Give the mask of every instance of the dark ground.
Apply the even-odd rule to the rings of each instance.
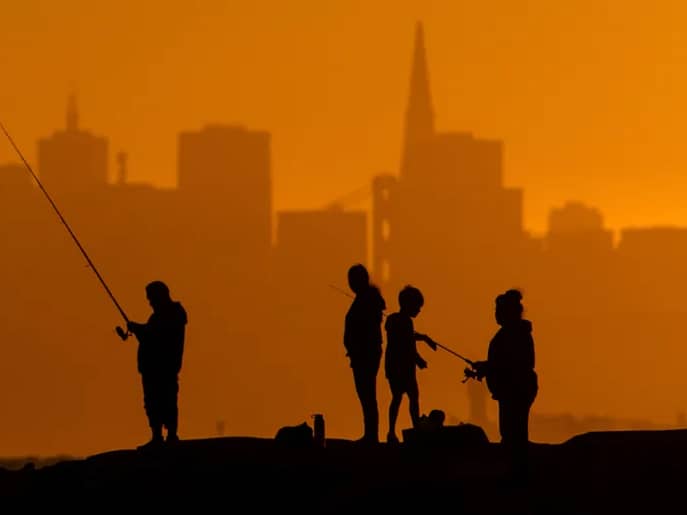
[[[142,503],[174,504],[193,502],[194,512],[229,511],[236,513],[409,513],[497,514],[687,513],[687,430],[587,433],[557,445],[533,444],[531,448],[531,477],[522,485],[508,480],[506,464],[498,444],[458,438],[438,443],[385,445],[370,448],[345,440],[327,440],[326,448],[294,447],[269,439],[235,437],[182,441],[175,447],[155,452],[120,450],[96,455],[80,460],[68,460],[38,468],[26,467],[20,470],[0,469],[0,494],[4,501],[21,501],[26,507],[46,501],[54,505],[106,508],[125,507],[131,511]]]

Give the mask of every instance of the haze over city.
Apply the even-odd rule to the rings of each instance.
[[[685,316],[682,267],[687,254],[686,160],[682,140],[687,42],[680,24],[687,7],[677,2],[659,2],[649,10],[637,2],[577,2],[573,8],[542,2],[374,2],[232,2],[208,0],[193,8],[182,2],[98,4],[71,0],[57,4],[32,0],[7,7],[0,23],[0,58],[7,65],[0,94],[0,118],[55,198],[132,318],[143,321],[148,313],[143,286],[162,277],[189,311],[189,333],[180,391],[181,437],[203,437],[221,433],[270,436],[281,426],[324,412],[331,435],[355,438],[360,418],[342,342],[343,318],[350,300],[330,286],[345,288],[346,269],[356,262],[366,263],[392,311],[400,288],[409,283],[422,288],[427,301],[417,327],[466,355],[482,358],[494,328],[493,297],[511,287],[522,287],[527,317],[533,321],[541,390],[533,409],[532,438],[555,442],[589,429],[669,427],[684,424],[684,349],[678,335]],[[0,144],[0,193],[5,210],[2,282],[8,294],[0,307],[7,336],[0,377],[5,424],[0,428],[0,455],[84,453],[134,445],[144,426],[133,342],[119,342],[113,330],[120,318],[8,144]],[[461,384],[463,364],[442,352],[428,355],[429,368],[420,375],[424,408],[444,408],[451,422],[473,421],[494,432],[494,410],[485,391]],[[388,403],[387,384],[379,377],[380,404]]]
[[[113,149],[129,153],[131,177],[170,187],[175,183],[175,133],[210,123],[239,123],[268,130],[273,135],[275,208],[320,207],[343,193],[361,188],[373,174],[397,169],[412,39],[407,36],[418,19],[425,22],[438,129],[463,130],[505,141],[504,164],[506,185],[526,187],[525,226],[542,234],[550,208],[574,198],[601,208],[609,228],[663,224],[687,225],[682,193],[686,163],[681,132],[687,77],[684,67],[687,44],[681,22],[687,9],[681,2],[660,0],[649,8],[636,0],[581,1],[565,5],[536,0],[524,2],[490,0],[478,3],[441,1],[335,1],[324,4],[301,0],[290,2],[205,0],[201,3],[120,1],[95,4],[77,0],[53,2],[31,0],[4,6],[0,52],[6,70],[0,95],[4,122],[34,160],[34,141],[61,125],[66,95],[76,91],[87,126],[109,138]],[[0,147],[0,162],[16,159],[9,147]]]

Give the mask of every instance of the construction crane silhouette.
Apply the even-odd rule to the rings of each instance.
[[[347,207],[355,206],[370,198],[372,191],[370,185],[365,185],[338,197],[326,205],[326,209],[335,210],[342,210]]]

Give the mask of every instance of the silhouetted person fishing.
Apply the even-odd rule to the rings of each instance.
[[[390,386],[392,397],[389,408],[389,430],[387,436],[387,443],[398,443],[398,438],[395,432],[396,421],[402,398],[404,394],[408,395],[410,416],[414,428],[418,427],[420,422],[419,391],[416,375],[416,367],[423,369],[427,367],[427,363],[417,351],[416,341],[424,341],[435,351],[438,345],[430,338],[424,334],[416,333],[414,329],[413,320],[419,313],[424,303],[424,297],[418,288],[407,286],[400,291],[398,298],[401,311],[388,316],[385,325],[387,336],[387,345],[385,355],[385,373]]]
[[[522,318],[523,308],[521,303],[522,295],[520,291],[511,289],[496,297],[495,317],[497,323],[501,326],[489,344],[487,361],[473,363],[473,372],[468,374],[480,380],[485,377],[489,391],[494,399],[498,401],[499,411],[499,428],[502,444],[510,454],[515,474],[526,473],[528,442],[529,444],[528,425],[529,413],[538,391],[538,379],[535,370],[535,355],[531,321]]]
[[[364,426],[364,433],[360,443],[378,443],[379,439],[378,431],[379,419],[377,400],[376,381],[382,354],[382,335],[381,324],[386,304],[378,288],[370,283],[368,271],[361,263],[348,268],[348,283],[355,296],[345,317],[344,344],[353,374],[356,391],[362,407]]]
[[[128,321],[127,329],[136,336],[139,343],[137,357],[138,370],[141,375],[145,410],[152,433],[151,440],[138,448],[145,449],[158,446],[163,443],[163,427],[167,429],[167,443],[178,443],[178,409],[177,405],[178,387],[178,375],[182,366],[187,315],[180,302],[171,299],[168,287],[162,281],[153,281],[146,286],[146,294],[153,312],[145,324]]]

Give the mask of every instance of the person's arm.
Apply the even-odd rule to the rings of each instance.
[[[418,352],[416,352],[415,361],[417,367],[421,369],[423,369],[427,368],[427,363]]]
[[[351,332],[349,326],[348,320],[346,320],[344,327],[343,343],[346,351],[346,356],[350,356],[351,344]]]
[[[421,341],[427,343],[432,350],[436,351],[437,349],[437,343],[433,340],[428,335],[421,333],[415,332],[415,341]]]
[[[143,324],[131,321],[127,321],[127,327],[128,331],[132,333],[137,336],[137,337],[141,335],[145,332],[147,325],[148,324]]]
[[[357,327],[359,323],[357,319],[358,318],[357,305],[355,300],[354,300],[344,318],[344,327],[343,342],[346,352],[346,356],[350,357],[355,351],[355,347],[357,343]]]
[[[149,339],[156,336],[160,331],[161,321],[160,315],[151,314],[146,323],[140,323],[129,321],[127,324],[127,329],[136,336],[139,342],[144,339],[148,340]]]
[[[474,371],[478,380],[480,380],[485,377],[488,373],[489,369],[489,361],[477,361],[472,364],[472,368]]]

